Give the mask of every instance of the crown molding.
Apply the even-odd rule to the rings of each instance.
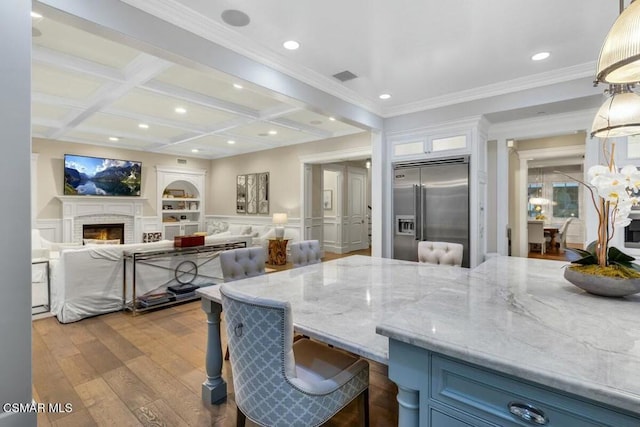
[[[371,100],[363,97],[339,83],[310,69],[293,63],[282,56],[213,20],[173,0],[121,0],[126,4],[144,11],[150,14],[251,59],[285,74],[343,100],[365,109],[375,114],[380,114],[379,107]]]
[[[384,109],[382,116],[386,118],[428,110],[442,107],[526,90],[579,79],[586,77],[592,77],[596,68],[596,61],[523,77],[448,94],[398,106]]]
[[[491,125],[488,137],[491,140],[522,139],[537,138],[563,134],[580,130],[588,131],[591,127],[591,123],[598,109],[587,109],[578,111],[511,121]]]

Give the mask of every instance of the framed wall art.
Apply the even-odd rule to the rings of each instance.
[[[236,213],[259,214],[269,214],[269,172],[262,173],[255,173],[240,175],[237,176],[236,185],[237,192],[236,201]]]
[[[237,213],[246,213],[246,175],[238,175],[236,183],[237,194],[236,203],[236,209]]]
[[[326,210],[330,210],[332,209],[333,201],[333,191],[331,190],[324,190],[323,197],[323,209]]]
[[[269,173],[267,172],[257,174],[257,196],[258,210],[258,214],[269,214]]]
[[[256,174],[246,174],[246,201],[247,199],[246,210],[247,214],[257,214],[257,189]]]

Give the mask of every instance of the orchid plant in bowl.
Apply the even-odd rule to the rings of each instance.
[[[574,264],[565,271],[565,277],[573,283],[580,286],[567,276],[575,277],[576,273],[597,276],[602,276],[614,279],[637,279],[640,283],[640,265],[634,263],[635,259],[610,245],[616,229],[630,224],[631,220],[629,216],[632,206],[638,204],[639,199],[635,195],[640,189],[640,172],[635,166],[631,165],[618,169],[613,161],[614,143],[608,151],[605,140],[604,147],[605,159],[609,159],[606,165],[594,165],[588,171],[588,183],[578,181],[590,191],[592,200],[598,216],[598,225],[597,240],[589,244],[585,250],[569,248],[567,258]],[[640,292],[640,285],[636,291],[632,293]]]

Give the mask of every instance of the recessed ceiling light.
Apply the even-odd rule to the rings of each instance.
[[[269,130],[268,133],[270,135],[276,135],[278,132],[275,130]]]
[[[228,140],[227,143],[231,145],[235,144],[237,142],[234,140]]]
[[[242,27],[247,25],[251,22],[249,16],[245,13],[238,10],[231,9],[222,11],[221,18],[226,24],[237,27]]]
[[[38,19],[42,18],[44,16],[34,11],[31,11],[30,16],[31,14],[31,18]]]
[[[177,113],[180,114],[186,114],[187,111],[186,108],[182,107],[177,107],[173,110]]]
[[[283,47],[288,50],[295,50],[299,48],[300,47],[300,43],[296,41],[292,40],[288,40],[290,41],[286,41],[283,43]]]
[[[534,61],[538,61],[546,59],[550,56],[550,53],[548,52],[540,52],[535,54],[530,58]]]
[[[194,149],[191,150],[192,153],[198,153],[199,151],[199,150],[194,148]]]
[[[379,98],[385,100],[391,98],[391,95],[387,93],[385,93],[380,95],[379,94]]]
[[[120,140],[120,138],[116,137],[109,137],[109,139],[108,137],[109,141],[116,142]]]
[[[145,123],[139,123],[138,126],[139,128],[144,129],[148,129],[149,127],[149,125]]]
[[[243,86],[241,84],[235,83],[233,85],[234,88],[239,89],[243,89]]]
[[[335,121],[337,119],[334,117],[329,117],[330,122],[331,121]]]

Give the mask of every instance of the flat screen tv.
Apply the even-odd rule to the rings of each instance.
[[[64,154],[64,195],[120,196],[140,196],[142,162]]]

